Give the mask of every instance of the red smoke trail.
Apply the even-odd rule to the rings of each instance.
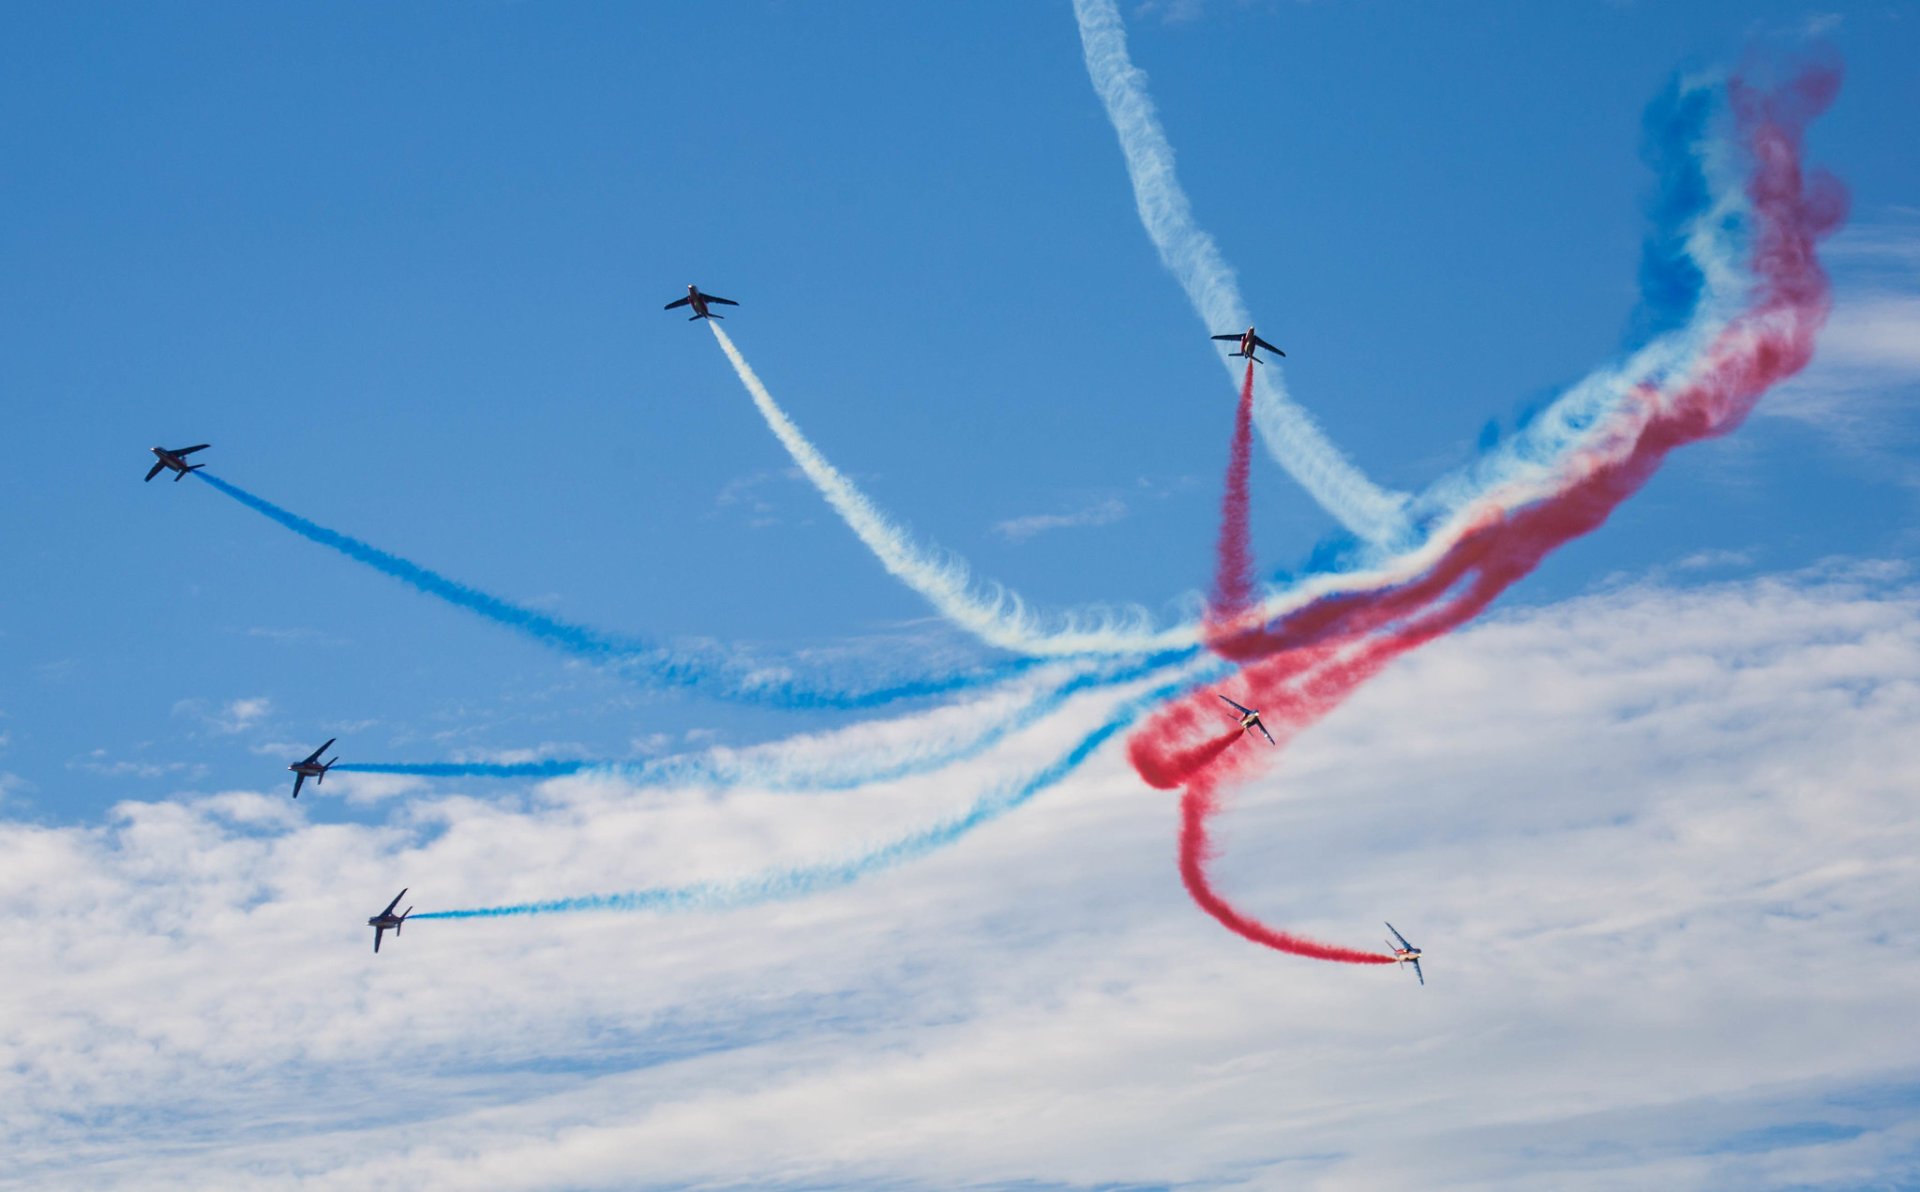
[[[1251,452],[1251,412],[1253,396],[1254,361],[1248,360],[1238,402],[1233,435],[1223,491],[1214,588],[1205,619],[1210,626],[1232,624],[1253,605],[1254,572],[1249,530],[1249,483]]]
[[[1828,175],[1803,178],[1799,150],[1804,126],[1831,102],[1840,81],[1835,71],[1813,71],[1769,95],[1737,81],[1730,86],[1734,110],[1755,163],[1749,190],[1756,222],[1752,267],[1757,280],[1753,304],[1718,337],[1691,378],[1669,393],[1645,387],[1633,393],[1612,441],[1568,461],[1566,485],[1553,496],[1514,508],[1491,507],[1426,573],[1391,588],[1318,600],[1268,627],[1209,633],[1215,652],[1246,664],[1240,677],[1247,697],[1282,743],[1326,715],[1395,658],[1469,621],[1559,545],[1598,528],[1618,505],[1640,488],[1675,448],[1737,429],[1769,387],[1805,368],[1830,306],[1830,286],[1816,259],[1815,242],[1838,226],[1846,210],[1845,190]],[[1338,947],[1276,930],[1237,910],[1212,887],[1206,867],[1212,856],[1206,827],[1228,782],[1263,756],[1259,751],[1196,748],[1195,736],[1225,713],[1211,691],[1198,691],[1157,713],[1129,742],[1129,754],[1142,777],[1159,787],[1183,784],[1179,871],[1194,901],[1231,931],[1278,951],[1351,963],[1392,963],[1390,956]],[[1223,526],[1223,572],[1230,532]]]
[[[1243,730],[1236,725],[1196,744],[1162,753],[1145,753],[1133,752],[1130,745],[1130,755],[1137,772],[1149,785],[1165,790],[1178,788],[1191,776],[1208,766],[1243,734]]]

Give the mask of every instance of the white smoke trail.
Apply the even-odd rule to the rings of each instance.
[[[950,622],[989,644],[1026,655],[1141,654],[1193,645],[1198,639],[1194,624],[1163,632],[1154,631],[1144,610],[1069,613],[1046,624],[1030,612],[1020,597],[996,583],[975,584],[964,562],[949,552],[917,544],[905,529],[886,516],[860,489],[821,454],[780,407],[718,322],[707,323],[767,424],[804,474],[889,573],[923,596]]]
[[[1164,262],[1211,333],[1242,330],[1253,323],[1234,277],[1212,237],[1195,225],[1190,203],[1175,174],[1174,154],[1144,86],[1145,76],[1129,59],[1123,25],[1113,0],[1074,0],[1087,68],[1121,144],[1141,220]],[[1255,422],[1272,457],[1325,509],[1356,535],[1384,549],[1406,544],[1406,495],[1384,491],[1366,478],[1286,392],[1277,364],[1256,378]],[[1237,362],[1222,356],[1230,376],[1239,381]]]
[[[1571,385],[1520,432],[1455,472],[1441,477],[1417,498],[1375,493],[1386,504],[1359,504],[1380,514],[1374,550],[1357,565],[1305,575],[1264,594],[1259,610],[1267,619],[1284,615],[1318,598],[1400,582],[1428,567],[1484,516],[1546,497],[1566,483],[1580,456],[1637,427],[1628,398],[1637,390],[1676,384],[1700,364],[1702,349],[1723,331],[1745,301],[1749,284],[1740,232],[1748,212],[1744,170],[1727,141],[1705,128],[1684,148],[1698,166],[1712,201],[1687,224],[1684,253],[1699,270],[1704,284],[1688,321]],[[1085,612],[1040,622],[1016,595],[990,584],[984,597],[975,593],[965,564],[950,555],[920,548],[820,454],[776,404],[718,325],[710,325],[768,423],[815,485],[889,570],[927,598],[944,616],[991,644],[1039,657],[1083,653],[1142,653],[1194,645],[1201,635],[1197,622],[1156,631],[1139,609],[1125,617]],[[1211,238],[1193,226],[1187,200],[1170,174],[1172,153],[1125,51],[1124,34],[1110,0],[1076,0],[1088,62],[1128,153],[1143,221],[1199,310],[1230,325],[1245,316],[1227,268]],[[1687,92],[1718,91],[1719,79],[1699,78],[1687,83]],[[1373,491],[1314,433],[1316,442],[1367,491]]]

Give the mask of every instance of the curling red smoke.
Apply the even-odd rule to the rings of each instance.
[[[1846,192],[1831,176],[1802,176],[1799,148],[1805,125],[1831,102],[1840,81],[1835,71],[1812,71],[1771,95],[1733,82],[1733,108],[1755,163],[1749,189],[1756,225],[1752,269],[1758,281],[1751,306],[1720,335],[1690,379],[1668,392],[1647,388],[1633,393],[1607,446],[1569,460],[1564,487],[1553,496],[1516,507],[1492,506],[1427,572],[1394,587],[1319,600],[1269,625],[1244,624],[1252,602],[1251,561],[1247,553],[1247,491],[1243,441],[1250,390],[1244,392],[1226,484],[1214,601],[1207,620],[1209,645],[1219,654],[1244,664],[1234,696],[1259,710],[1281,744],[1337,707],[1356,688],[1402,654],[1471,620],[1561,543],[1594,530],[1680,446],[1730,432],[1742,423],[1766,389],[1806,367],[1831,303],[1828,282],[1816,259],[1815,244],[1845,217]],[[1264,741],[1245,741],[1220,727],[1229,710],[1204,689],[1162,709],[1129,740],[1129,754],[1142,778],[1159,788],[1183,786],[1179,854],[1182,880],[1194,901],[1231,931],[1278,951],[1351,963],[1392,963],[1390,956],[1324,944],[1269,927],[1232,906],[1210,883],[1208,824],[1233,778],[1266,760]]]

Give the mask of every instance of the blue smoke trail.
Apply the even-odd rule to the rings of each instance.
[[[1688,89],[1677,76],[1649,106],[1643,118],[1642,159],[1656,177],[1655,189],[1646,206],[1651,227],[1643,240],[1639,277],[1639,305],[1631,317],[1626,342],[1629,351],[1685,326],[1700,305],[1707,280],[1691,255],[1688,242],[1695,222],[1707,214],[1713,203],[1712,188],[1696,149],[1707,136],[1716,105],[1714,94],[1701,88]]]
[[[1662,382],[1668,374],[1691,365],[1706,338],[1717,331],[1730,306],[1744,299],[1744,280],[1736,275],[1745,202],[1744,179],[1724,169],[1714,125],[1727,114],[1724,91],[1701,81],[1675,78],[1644,112],[1641,156],[1654,175],[1638,274],[1639,292],[1619,358],[1520,416],[1509,435],[1489,427],[1472,462],[1433,483],[1412,505],[1422,538],[1502,482],[1547,469],[1586,440],[1587,433],[1614,412],[1634,384]]]
[[[711,882],[489,907],[416,913],[414,919],[476,919],[593,911],[640,911],[677,912],[733,909],[810,896],[851,885],[862,878],[949,847],[975,831],[1023,805],[1071,775],[1103,745],[1162,702],[1230,669],[1216,663],[1203,675],[1158,687],[1128,702],[1048,766],[1018,782],[989,791],[960,814],[843,860],[789,868],[729,882]]]
[[[790,708],[868,709],[901,700],[953,694],[993,684],[1043,664],[1048,660],[1022,657],[963,671],[861,687],[830,688],[747,668],[715,651],[670,650],[640,639],[610,636],[512,603],[293,513],[224,480],[206,470],[191,473],[215,489],[298,534],[398,580],[423,593],[472,612],[559,651],[598,664],[651,685],[686,687],[725,700]]]
[[[604,773],[641,787],[702,785],[720,787],[747,785],[778,792],[837,792],[914,776],[973,759],[1015,734],[1039,722],[1082,692],[1128,683],[1192,660],[1199,650],[1192,648],[1158,654],[1133,664],[1080,674],[1038,694],[1010,715],[997,719],[969,737],[893,762],[828,761],[813,769],[776,759],[687,756],[639,762],[598,759],[544,759],[522,762],[339,763],[334,771],[445,778],[550,779],[586,773]]]

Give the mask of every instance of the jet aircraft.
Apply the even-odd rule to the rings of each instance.
[[[393,910],[407,891],[404,887],[382,912],[367,920],[367,924],[374,927],[376,931],[374,946],[374,952],[378,954],[384,931],[390,928],[399,936],[404,921],[411,913],[413,907],[409,907],[406,911],[396,915]]]
[[[1235,357],[1244,357],[1257,364],[1264,362],[1255,355],[1255,350],[1263,348],[1282,358],[1287,354],[1282,350],[1258,337],[1253,326],[1249,326],[1244,333],[1230,333],[1211,336],[1213,340],[1230,341],[1237,341],[1238,349],[1228,355]]]
[[[1256,710],[1245,707],[1223,695],[1217,696],[1241,713],[1238,719],[1243,732],[1258,728],[1266,737],[1271,745],[1276,743],[1268,730],[1261,720],[1260,713]]]
[[[192,453],[206,449],[210,444],[202,444],[172,450],[157,446],[150,449],[157,461],[145,476],[145,480],[149,482],[164,469],[172,469],[176,474],[174,478],[176,482],[189,472],[203,468],[205,464],[189,465],[183,458]]]
[[[292,796],[297,799],[305,779],[309,777],[315,778],[317,786],[322,783],[326,772],[339,759],[336,757],[323,763],[319,761],[320,755],[335,743],[336,738],[328,741],[304,759],[288,766],[288,770],[297,774]]]
[[[1410,944],[1391,924],[1387,923],[1388,928],[1398,942],[1398,947],[1390,941],[1388,945],[1394,956],[1397,963],[1410,963],[1421,985],[1424,986],[1424,977],[1419,964],[1422,954],[1422,950]]]
[[[669,310],[690,305],[695,313],[690,317],[689,322],[704,318],[725,318],[710,311],[709,304],[717,304],[733,306],[739,305],[736,301],[701,293],[696,286],[689,283],[687,296],[665,305],[664,309]]]

